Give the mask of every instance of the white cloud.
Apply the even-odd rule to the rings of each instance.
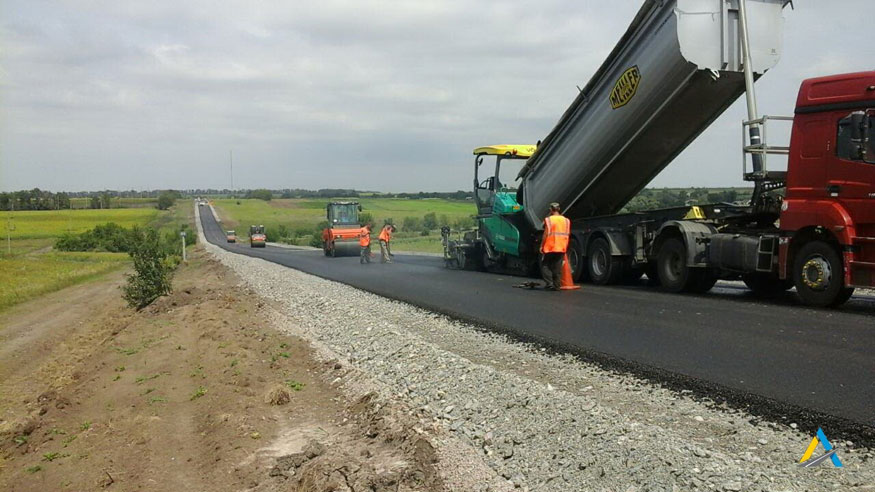
[[[470,149],[489,143],[535,142],[546,134],[617,41],[639,6],[639,2],[567,2],[558,0],[507,2],[435,1],[198,1],[153,2],[7,0],[0,5],[0,189],[38,187],[59,189],[227,186],[227,149],[235,148],[236,185],[248,187],[352,187],[389,190],[454,189],[470,187]],[[797,2],[797,11],[788,11],[784,60],[758,84],[763,112],[791,113],[793,93],[802,77],[815,73],[855,69],[860,60],[875,60],[870,47],[858,59],[841,39],[856,30],[863,36],[874,8],[870,1],[858,0],[846,8],[858,15],[833,19],[826,4]],[[659,185],[717,185],[738,183],[740,163],[737,146],[743,109],[737,104],[656,180]]]

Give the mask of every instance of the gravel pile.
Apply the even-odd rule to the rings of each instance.
[[[867,449],[854,449],[851,442],[836,443],[845,466],[841,471],[828,464],[803,470],[795,465],[812,437],[780,425],[757,422],[744,413],[702,403],[635,378],[609,372],[569,357],[548,355],[541,349],[509,340],[412,306],[257,259],[230,253],[202,241],[215,256],[247,282],[249,288],[278,305],[286,321],[281,328],[307,338],[343,357],[371,378],[388,397],[405,406],[428,428],[452,434],[477,449],[484,461],[512,486],[525,490],[655,490],[790,491],[801,490],[875,490],[875,454]]]

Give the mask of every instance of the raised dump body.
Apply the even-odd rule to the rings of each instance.
[[[550,202],[560,202],[566,215],[573,219],[616,213],[640,191],[745,90],[739,32],[737,0],[646,0],[626,32],[609,56],[528,161],[520,174],[523,179],[518,196],[530,223],[539,226]],[[760,76],[778,61],[782,48],[783,8],[787,0],[746,0],[746,6],[753,72]]]

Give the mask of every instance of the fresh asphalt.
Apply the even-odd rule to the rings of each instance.
[[[271,247],[251,249],[248,243],[228,244],[209,207],[200,207],[202,222],[207,240],[229,251],[263,259],[447,315],[578,355],[605,365],[646,375],[673,387],[692,387],[697,394],[709,397],[709,391],[726,400],[763,413],[771,419],[801,422],[803,428],[825,425],[830,419],[866,440],[872,439],[875,422],[875,296],[856,296],[839,310],[811,309],[799,305],[790,292],[785,299],[767,302],[754,299],[746,290],[726,284],[703,295],[667,294],[646,286],[602,287],[584,284],[578,291],[551,292],[511,288],[526,279],[502,275],[446,269],[440,257],[396,254],[394,263],[361,265],[358,257],[328,258],[318,251]]]

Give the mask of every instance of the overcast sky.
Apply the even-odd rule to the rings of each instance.
[[[38,187],[53,190],[229,188],[229,150],[233,149],[235,188],[353,188],[386,191],[453,190],[471,187],[472,148],[495,143],[533,143],[546,135],[625,30],[641,4],[640,0],[408,1],[119,1],[0,0],[0,190]],[[875,43],[871,42],[875,5],[873,0],[796,0],[796,10],[786,9],[783,60],[757,84],[761,113],[791,114],[800,80],[810,76],[875,69]],[[742,97],[651,184],[655,186],[740,186],[740,122],[745,115]]]

